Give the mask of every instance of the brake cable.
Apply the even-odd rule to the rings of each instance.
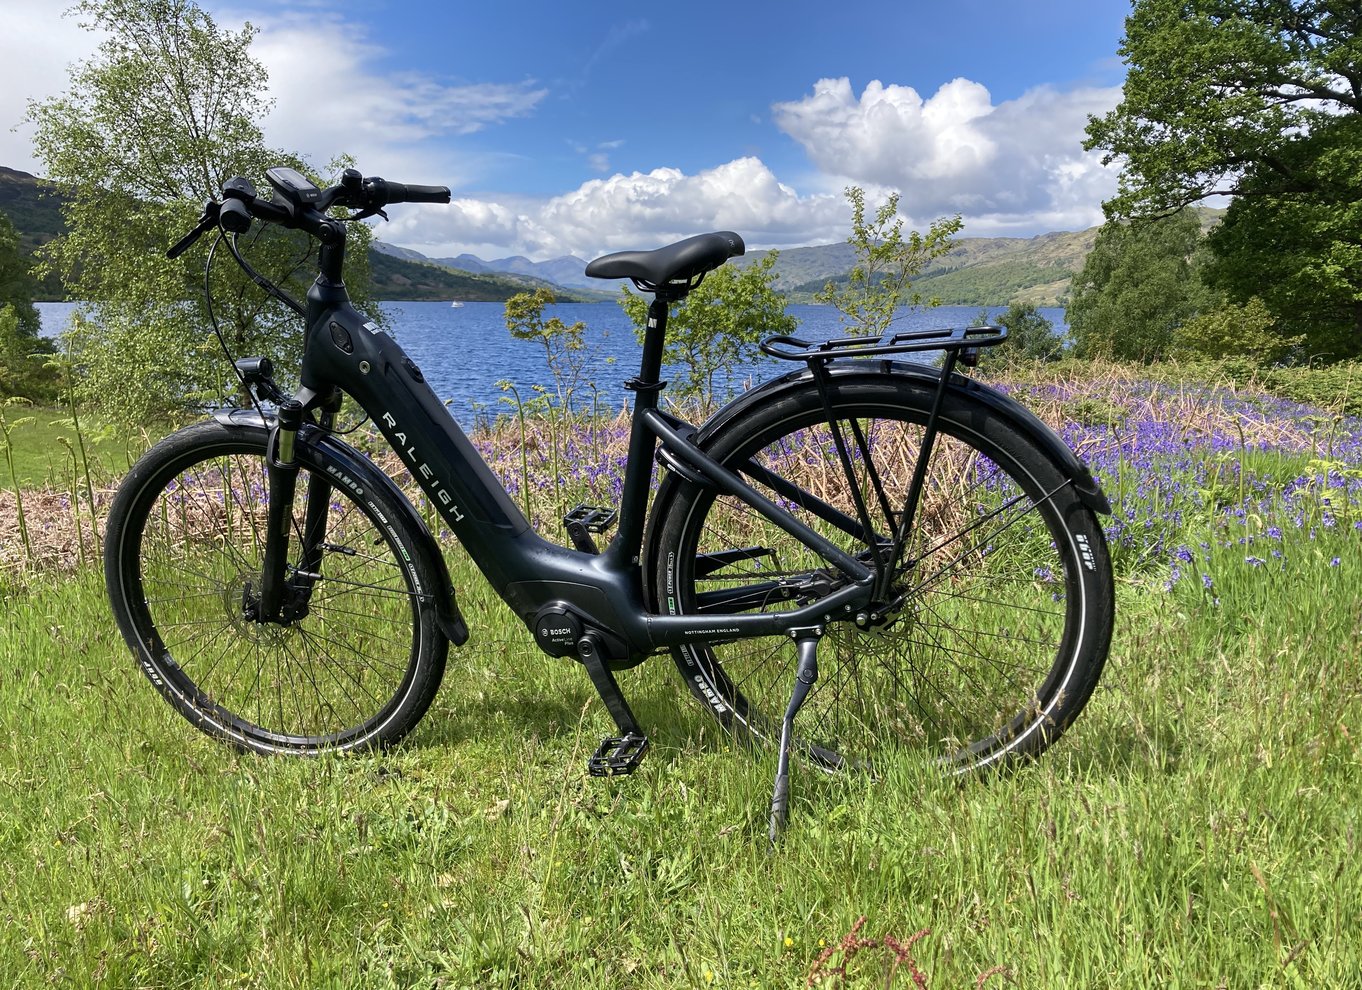
[[[227,241],[228,247],[234,258],[242,269],[255,284],[264,290],[270,295],[290,308],[299,316],[304,316],[306,312],[305,307],[260,274],[247,262],[237,246],[237,235],[233,234]]]
[[[208,317],[214,333],[243,390],[262,419],[266,417],[259,399],[236,364],[213,308],[211,269],[218,245],[224,241],[237,264],[257,286],[301,316],[306,316],[306,309],[292,297],[258,272],[244,257],[239,247],[236,232],[229,238],[226,231],[219,228],[217,237],[210,248],[205,265],[205,297]],[[370,216],[377,215],[388,221],[386,213],[380,208],[370,207],[364,211],[336,219],[348,223],[360,221]],[[370,418],[366,410],[363,415],[346,429],[330,431],[343,436],[360,428]],[[312,255],[312,246],[309,240],[308,248],[303,257],[304,261]],[[257,239],[262,232],[259,228],[256,233]]]
[[[211,277],[211,270],[218,245],[225,239],[225,233],[220,230],[209,250],[205,264],[204,276],[205,282],[205,299],[208,319],[221,348],[243,391],[263,421],[266,417],[261,404],[254,391],[247,382],[244,375],[236,363],[222,331],[213,306],[213,295]]]

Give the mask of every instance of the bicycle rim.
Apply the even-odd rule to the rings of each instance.
[[[146,673],[175,706],[204,730],[259,751],[322,751],[393,741],[402,732],[415,687],[421,644],[419,601],[411,565],[387,531],[341,488],[330,489],[325,535],[303,616],[286,624],[254,622],[244,606],[258,590],[269,496],[261,441],[236,439],[190,450],[164,463],[144,480],[131,506],[123,552],[124,601]],[[295,578],[308,485],[328,483],[306,466],[301,472],[291,524],[289,578]]]
[[[825,767],[873,764],[906,753],[922,754],[956,771],[998,762],[1010,754],[1039,752],[1056,736],[1089,695],[1110,632],[1095,628],[1082,551],[1100,551],[1100,531],[1047,456],[996,421],[966,428],[963,415],[938,434],[909,538],[889,596],[861,617],[828,615],[819,649],[820,678],[796,722],[799,749]],[[714,452],[777,503],[839,546],[866,561],[887,553],[888,534],[895,533],[923,437],[924,411],[892,401],[838,399],[838,427],[852,468],[850,481],[822,406],[805,402],[760,414],[750,428],[734,428]],[[666,584],[677,592],[668,605],[676,613],[772,612],[811,604],[842,585],[826,563],[743,503],[729,497],[693,490],[683,502]],[[734,728],[764,741],[776,738],[791,685],[794,651],[787,641],[761,639],[711,643],[677,650],[678,666],[717,716]],[[868,539],[857,520],[868,513],[876,539]]]

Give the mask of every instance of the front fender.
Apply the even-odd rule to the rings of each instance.
[[[436,567],[437,580],[441,586],[434,596],[438,625],[450,642],[459,647],[469,639],[469,632],[459,609],[445,558],[432,534],[401,489],[367,457],[337,437],[305,423],[299,432],[298,443],[315,451],[362,486],[383,491],[407,515],[407,520],[421,545],[417,548],[426,552]],[[226,425],[252,426],[269,429],[274,425],[254,410],[232,409],[215,411],[213,417]]]

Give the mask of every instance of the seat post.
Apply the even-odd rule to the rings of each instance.
[[[640,398],[636,405],[642,404],[645,395],[650,396],[655,405],[661,370],[666,325],[668,318],[670,298],[665,293],[658,291],[649,305],[639,377],[630,383]]]

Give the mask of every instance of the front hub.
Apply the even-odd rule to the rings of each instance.
[[[259,578],[257,574],[243,572],[227,582],[223,590],[222,600],[230,624],[242,638],[256,642],[278,639],[290,630],[293,624],[302,615],[297,615],[292,607],[286,604],[279,618],[271,620],[263,617],[261,613],[259,589]]]

